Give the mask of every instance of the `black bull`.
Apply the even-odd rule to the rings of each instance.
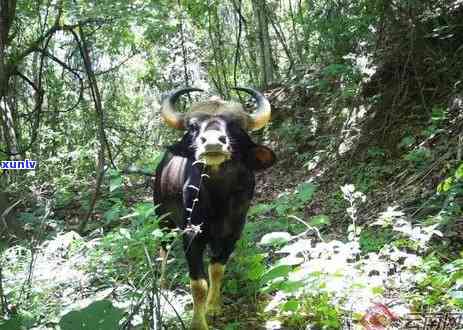
[[[182,139],[168,149],[157,169],[154,190],[154,203],[159,205],[157,215],[168,214],[164,225],[171,228],[177,227],[182,230],[184,251],[188,263],[193,301],[193,312],[192,329],[207,329],[206,313],[214,314],[219,312],[221,303],[220,290],[225,267],[245,224],[247,211],[254,193],[255,183],[254,171],[270,167],[275,162],[275,155],[269,148],[253,143],[246,130],[263,127],[270,118],[270,106],[265,98],[259,93],[251,89],[238,88],[251,94],[257,101],[257,109],[254,115],[247,115],[240,104],[229,102],[216,98],[192,106],[191,112],[187,115],[175,112],[175,101],[183,93],[198,90],[189,88],[174,91],[163,101],[161,115],[171,127],[187,130]],[[204,251],[208,245],[210,251],[209,278],[209,290],[203,261]],[[161,251],[164,258],[166,252]]]

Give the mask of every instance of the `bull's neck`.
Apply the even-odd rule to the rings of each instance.
[[[226,178],[229,179],[233,179],[239,175],[240,171],[242,171],[240,163],[233,160],[228,160],[218,165],[206,166],[204,170],[209,177],[211,179],[215,181],[218,180],[222,180]]]
[[[208,175],[216,176],[217,174],[218,176],[221,171],[223,166],[224,166],[223,163],[221,164],[206,166],[205,170]]]

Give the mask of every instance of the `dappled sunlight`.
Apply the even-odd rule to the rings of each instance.
[[[463,328],[463,0],[385,1],[352,0],[114,1],[28,1],[0,0],[0,330],[265,330],[370,330],[429,329],[451,330]]]

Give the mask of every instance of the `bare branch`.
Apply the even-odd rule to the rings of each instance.
[[[36,48],[35,50],[40,52],[61,66],[65,69],[73,74],[80,80],[82,80],[81,76],[79,74],[76,69],[71,68],[70,66],[62,61],[58,58],[51,54],[45,49],[40,48]]]
[[[89,19],[73,25],[59,24],[59,18],[53,26],[42,35],[34,41],[29,44],[23,51],[16,55],[12,57],[13,59],[10,65],[14,66],[18,65],[23,59],[33,52],[37,50],[42,43],[44,41],[48,38],[52,36],[59,31],[72,31],[77,28],[81,25],[82,26],[87,25],[93,23],[102,24],[108,22],[103,19]]]
[[[78,81],[80,86],[78,99],[75,104],[74,104],[70,107],[67,109],[62,111],[56,110],[56,112],[61,113],[66,113],[72,111],[77,108],[77,107],[83,99],[84,89],[84,85],[83,80],[78,71],[77,70],[72,68],[67,64],[52,54],[51,54],[45,49],[37,48],[37,52],[38,51],[42,53],[49,58],[71,73],[76,77]]]
[[[21,78],[28,84],[36,91],[38,91],[38,86],[26,76],[22,73],[18,71],[16,71],[13,73]]]

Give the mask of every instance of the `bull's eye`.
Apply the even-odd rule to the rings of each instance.
[[[226,144],[226,136],[225,135],[221,135],[218,139],[222,144]]]
[[[202,144],[203,142],[203,145],[206,141],[206,138],[202,137],[200,139]]]

